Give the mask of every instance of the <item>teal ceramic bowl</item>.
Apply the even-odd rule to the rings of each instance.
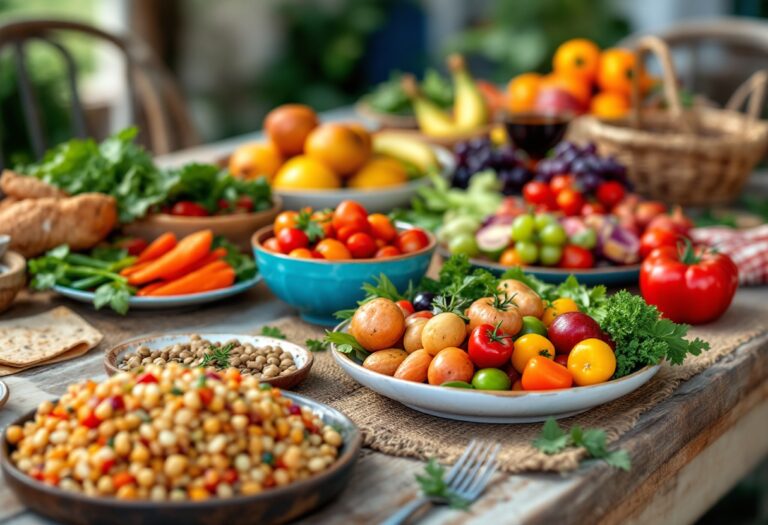
[[[415,286],[426,273],[436,246],[435,237],[427,231],[430,241],[429,245],[421,251],[389,258],[334,261],[294,258],[266,250],[262,243],[274,235],[272,225],[255,232],[252,241],[252,246],[260,274],[271,291],[280,299],[297,309],[302,319],[311,323],[333,327],[338,321],[333,314],[340,310],[355,308],[358,301],[364,298],[363,283],[374,283],[374,277],[385,274],[399,290],[405,290],[412,281]]]

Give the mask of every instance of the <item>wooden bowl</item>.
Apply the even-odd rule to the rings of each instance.
[[[149,241],[153,240],[166,232],[173,232],[179,238],[204,229],[211,229],[215,235],[225,237],[246,252],[250,247],[250,238],[254,232],[262,227],[272,223],[282,209],[282,200],[280,196],[273,193],[272,197],[273,205],[271,209],[250,213],[241,213],[203,217],[182,217],[161,213],[148,215],[144,218],[125,225],[121,228],[128,235],[143,238]]]
[[[4,256],[0,256],[0,313],[9,308],[18,293],[26,285],[26,261],[23,256],[13,251],[7,251]]]
[[[282,389],[291,389],[306,379],[314,362],[314,355],[303,347],[278,338],[228,333],[198,333],[201,338],[214,343],[225,343],[236,338],[242,343],[249,343],[255,346],[277,345],[292,355],[297,367],[296,371],[290,374],[260,381]],[[172,334],[144,336],[126,341],[112,348],[105,353],[104,362],[105,371],[110,376],[122,371],[117,367],[129,354],[135,352],[139,346],[146,346],[153,350],[160,349],[176,344],[183,344],[188,342],[193,334]]]
[[[307,406],[321,415],[323,421],[338,428],[344,440],[338,459],[329,469],[311,477],[282,487],[271,488],[253,496],[239,496],[227,499],[213,498],[203,501],[166,502],[128,501],[102,497],[90,497],[83,494],[70,492],[45,484],[21,472],[10,460],[11,447],[3,437],[0,449],[0,462],[6,483],[25,506],[37,513],[60,523],[81,524],[164,525],[171,523],[182,523],[190,525],[203,525],[278,524],[293,520],[328,502],[344,488],[348,481],[362,444],[361,433],[351,420],[335,409],[294,393],[284,392],[284,396],[303,406]],[[34,409],[11,424],[21,425],[34,418]]]

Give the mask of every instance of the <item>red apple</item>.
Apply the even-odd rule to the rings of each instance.
[[[534,103],[534,110],[545,113],[566,113],[581,114],[585,112],[587,108],[568,92],[553,86],[540,88]]]
[[[548,329],[548,337],[555,347],[557,353],[568,354],[574,346],[585,339],[594,338],[603,339],[603,332],[598,323],[587,314],[580,312],[568,312],[557,316]]]

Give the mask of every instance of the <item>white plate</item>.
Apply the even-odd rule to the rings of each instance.
[[[368,190],[346,188],[330,190],[272,190],[283,199],[283,209],[290,210],[297,210],[307,206],[317,209],[335,208],[341,201],[349,199],[357,201],[371,213],[378,212],[387,213],[396,208],[408,207],[419,188],[429,185],[431,181],[426,177],[422,177],[401,185],[388,188],[372,188]],[[436,155],[441,168],[441,176],[447,178],[451,176],[455,167],[455,162],[453,153],[445,148],[438,146],[433,146]]]
[[[253,287],[262,279],[258,273],[256,276],[248,280],[237,283],[227,288],[194,294],[158,297],[130,297],[129,302],[130,309],[157,310],[194,306],[213,302],[239,294]],[[94,292],[77,290],[72,288],[56,285],[52,289],[62,295],[74,300],[86,303],[93,303]]]
[[[485,423],[526,423],[543,421],[550,417],[558,419],[574,415],[619,398],[635,390],[650,380],[658,372],[660,365],[648,366],[632,374],[619,379],[596,385],[558,390],[540,391],[489,391],[443,387],[406,381],[371,371],[363,367],[346,354],[339,353],[333,345],[331,352],[334,359],[353,379],[381,395],[399,402],[415,410],[435,416],[462,421]],[[341,325],[335,329],[347,331],[345,325]]]

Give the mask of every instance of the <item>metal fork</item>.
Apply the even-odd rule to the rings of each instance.
[[[473,439],[450,470],[445,479],[447,486],[452,492],[468,502],[473,502],[479,497],[489,482],[498,467],[497,456],[501,445]],[[406,522],[412,515],[427,505],[445,505],[449,503],[446,499],[421,495],[409,503],[381,523],[381,525],[399,525]]]

